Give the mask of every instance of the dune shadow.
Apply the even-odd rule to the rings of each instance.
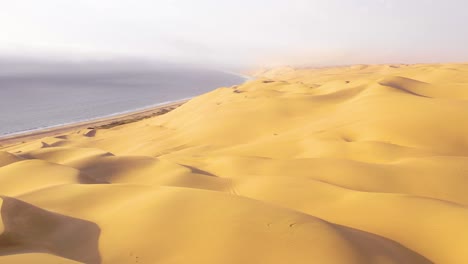
[[[376,254],[374,255],[370,255],[368,260],[371,264],[375,259],[379,259],[384,252],[386,255],[390,256],[399,263],[404,264],[418,263],[435,264],[433,262],[424,256],[391,239],[361,230],[352,228],[347,226],[340,225],[333,223],[337,227],[343,238],[347,240],[359,250],[359,251]],[[398,249],[404,249],[403,251]]]
[[[110,184],[110,182],[103,177],[103,178],[92,176],[80,171],[80,173],[78,176],[78,180],[80,184]]]
[[[84,136],[88,137],[92,137],[96,136],[97,132],[97,131],[96,129],[92,129],[83,134]]]
[[[10,197],[0,196],[3,201],[1,209],[1,215],[4,227],[4,231],[0,236],[0,256],[27,253],[48,253],[72,260],[92,264],[97,264],[101,263],[101,258],[98,247],[98,243],[101,231],[98,225],[92,222],[59,214],[45,210],[27,203]]]
[[[378,84],[397,90],[404,93],[420,97],[429,98],[433,98],[431,97],[414,91],[409,87],[412,85],[428,85],[427,83],[416,80],[398,76],[393,78],[384,79],[378,82]]]
[[[193,173],[205,175],[206,176],[217,177],[219,177],[211,173],[197,168],[192,166],[180,164],[178,164],[185,167],[191,170],[192,172]]]

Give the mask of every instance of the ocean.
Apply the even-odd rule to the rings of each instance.
[[[165,63],[108,61],[104,62],[51,62],[2,60],[0,64],[0,135],[14,134],[83,121],[134,111],[203,94],[219,87],[227,87],[245,82],[246,78],[232,73],[213,70]]]

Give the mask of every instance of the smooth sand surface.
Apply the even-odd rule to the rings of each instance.
[[[468,260],[468,64],[445,64],[441,65],[367,65],[322,69],[301,69],[283,68],[258,73],[257,79],[236,87],[222,88],[195,98],[167,114],[110,128],[74,131],[0,148],[0,263],[224,263],[228,263],[413,264],[423,263],[464,264]]]

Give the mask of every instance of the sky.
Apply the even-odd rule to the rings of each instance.
[[[311,65],[316,66],[358,64],[392,63],[468,62],[468,1],[463,0],[229,0],[12,0],[0,0],[0,57],[24,57],[64,59],[89,59],[132,58],[208,65],[247,66]]]

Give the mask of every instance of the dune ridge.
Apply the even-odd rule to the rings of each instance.
[[[221,88],[193,99],[167,114],[113,127],[104,127],[67,133],[0,148],[0,263],[86,263],[321,263],[325,264],[468,263],[468,195],[465,190],[468,183],[468,64],[436,64],[432,65],[363,65],[318,69],[296,69],[289,67],[258,72],[256,79],[238,86]]]

